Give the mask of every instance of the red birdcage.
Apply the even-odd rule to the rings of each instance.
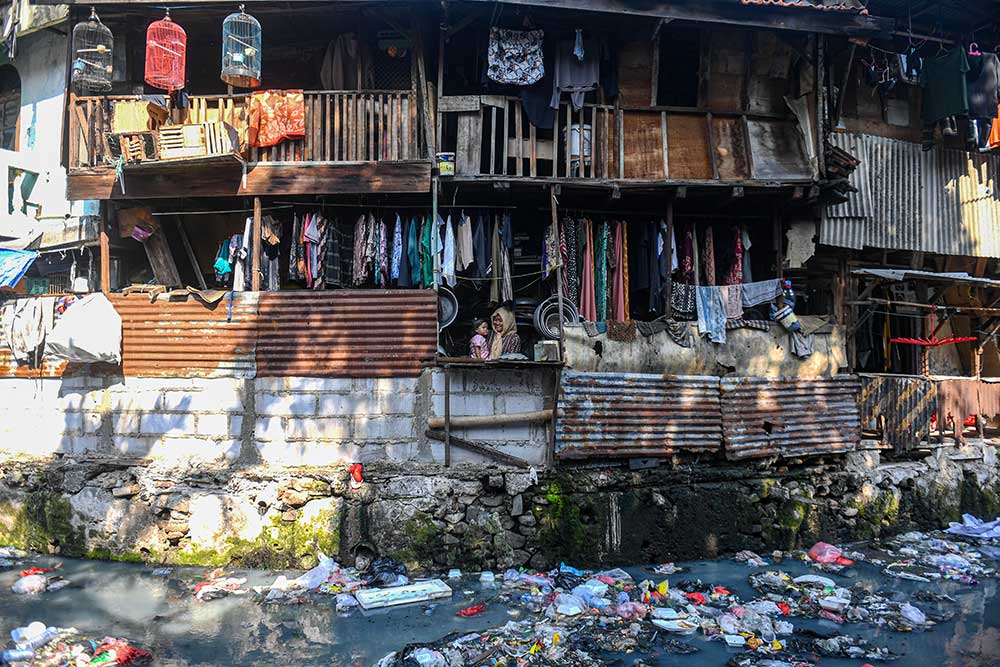
[[[172,21],[168,9],[164,19],[150,23],[147,32],[145,71],[145,82],[151,86],[169,91],[184,89],[185,81],[186,51],[186,33],[180,26]]]

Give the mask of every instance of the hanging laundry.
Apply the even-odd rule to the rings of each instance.
[[[611,316],[614,320],[625,321],[629,319],[626,307],[626,295],[627,285],[625,276],[627,269],[627,260],[624,254],[624,245],[625,223],[621,222],[615,222],[614,247],[615,268],[613,285],[612,308]]]
[[[708,336],[713,343],[726,343],[726,330],[725,325],[726,315],[721,288],[713,286],[697,286],[696,294],[699,334]]]
[[[628,227],[626,223],[621,222],[622,234],[622,256],[621,265],[623,288],[623,312],[625,321],[631,319],[629,295],[631,283],[630,282],[628,248]]]
[[[782,294],[781,281],[777,279],[743,284],[743,305],[748,308],[762,304],[772,302]]]
[[[663,312],[662,294],[663,286],[666,277],[661,269],[660,254],[661,249],[659,227],[657,223],[648,223],[643,226],[644,232],[647,236],[645,243],[647,258],[646,256],[649,290],[647,306],[650,313],[655,313]]]
[[[353,250],[353,243],[348,241],[348,231],[335,220],[328,224],[328,237],[326,246],[325,281],[325,286],[347,288],[353,281],[353,277],[344,272],[345,266],[352,266],[345,263],[345,259],[349,254],[347,249]]]
[[[487,57],[488,61],[487,76],[497,83],[523,86],[530,85],[540,80],[545,72],[542,48],[544,31],[540,30],[526,31],[510,30],[494,27],[490,31]]]
[[[560,225],[565,237],[565,256],[562,269],[563,273],[565,294],[569,301],[575,304],[578,303],[579,291],[578,257],[577,240],[577,227],[575,221],[564,217]]]
[[[261,265],[263,276],[262,283],[264,290],[275,291],[280,289],[280,258],[281,226],[272,216],[263,216],[262,221],[262,260]]]
[[[510,215],[506,213],[497,218],[493,241],[493,281],[491,287],[491,300],[497,303],[503,303],[513,299],[513,292],[510,259],[510,250],[513,245],[513,238],[512,223]],[[494,289],[496,294],[494,299]]]
[[[707,286],[712,286],[716,285],[715,257],[714,236],[713,228],[710,226],[706,226],[703,237],[703,243],[701,247],[701,257],[703,280],[703,284]]]
[[[355,223],[354,233],[353,252],[352,283],[356,286],[363,284],[367,277],[367,264],[365,260],[365,254],[367,242],[367,232],[366,219],[365,215],[361,215]]]
[[[594,274],[596,311],[596,320],[601,321],[607,320],[607,270],[608,224],[606,221],[599,224],[597,232],[598,237],[594,257],[595,267]]]
[[[671,307],[674,313],[690,317],[695,314],[697,307],[695,286],[682,283],[674,283],[672,287],[671,296]]]
[[[248,273],[246,264],[246,260],[250,257],[249,249],[252,226],[252,217],[247,217],[245,222],[244,233],[239,238],[236,254],[233,273],[234,277],[233,291],[242,291],[246,290],[246,277]]]
[[[286,139],[300,139],[305,137],[305,108],[302,90],[291,90],[285,91],[269,90],[253,92],[249,103],[248,142],[250,146],[261,147],[273,146]]]
[[[733,255],[729,266],[722,280],[722,285],[735,285],[743,282],[743,257],[742,232],[739,227],[732,227],[733,241]]]
[[[925,59],[920,81],[923,87],[922,106],[922,120],[925,125],[930,125],[947,117],[968,115],[969,107],[968,93],[965,73],[969,71],[968,59],[964,47],[958,46],[949,52],[939,57]]]
[[[378,261],[379,265],[378,278],[378,285],[383,288],[387,285],[389,277],[389,249],[388,226],[383,219],[379,218],[379,225],[378,250]]]
[[[442,279],[445,284],[453,288],[457,282],[456,273],[456,241],[454,229],[450,214],[445,222],[443,251],[442,260]],[[439,225],[442,219],[439,216]]]
[[[560,40],[556,47],[553,71],[553,90],[550,107],[558,109],[562,93],[569,93],[575,111],[582,108],[586,92],[596,90],[600,79],[600,70],[599,49],[586,46],[590,40],[585,36],[585,52],[582,61],[574,55],[574,40]]]
[[[465,273],[475,261],[473,249],[473,239],[471,218],[463,212],[460,217],[458,228],[456,232],[456,270]]]
[[[410,223],[401,221],[401,234],[400,259],[399,263],[397,285],[401,288],[410,288],[413,286],[411,266],[410,265]]]
[[[694,261],[694,230],[693,225],[686,225],[685,228],[683,252],[683,256],[681,260],[682,282],[693,285],[696,281],[696,269]]]
[[[429,288],[433,286],[435,281],[435,260],[434,253],[436,245],[434,238],[434,227],[428,215],[422,220],[421,227],[421,239],[420,244],[422,275],[422,283],[425,288]]]
[[[544,278],[549,278],[553,272],[554,268],[559,266],[561,259],[560,244],[556,224],[550,223],[546,228],[543,238],[542,257],[542,265],[541,267]]]
[[[594,280],[593,237],[592,222],[586,218],[579,229],[584,245],[581,261],[582,267],[579,310],[581,318],[587,321],[593,322],[598,321]]]
[[[996,119],[1000,102],[1000,61],[995,53],[986,52],[968,56],[969,70],[966,74],[971,135],[968,138],[974,149],[985,151],[989,150],[989,137],[994,119]]]
[[[397,213],[394,226],[392,252],[390,271],[390,279],[398,283],[400,276],[400,272],[402,257],[403,242],[402,235],[402,223],[399,215]]]
[[[220,284],[228,284],[228,280],[233,270],[231,263],[229,261],[229,253],[230,239],[223,240],[217,253],[213,268],[215,272],[216,282]]]
[[[490,253],[487,249],[487,240],[490,234],[484,222],[482,212],[477,214],[475,226],[473,232],[473,252],[475,267],[472,273],[472,277],[482,280],[488,278],[491,272],[491,260]]]
[[[742,285],[738,284],[736,285],[724,285],[719,288],[721,291],[727,319],[739,319],[743,317],[743,294]]]
[[[421,250],[421,243],[420,224],[417,216],[412,216],[408,226],[407,236],[408,238],[407,249],[410,271],[410,286],[417,288],[423,286],[422,277]]]

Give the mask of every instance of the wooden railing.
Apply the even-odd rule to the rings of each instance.
[[[422,158],[423,135],[418,118],[418,107],[410,91],[308,91],[304,94],[305,112],[305,138],[283,141],[274,147],[259,148],[246,146],[249,95],[191,96],[186,109],[170,108],[171,124],[224,121],[238,130],[243,154],[250,163],[291,162],[337,162],[413,160]],[[117,102],[138,100],[136,96],[72,97],[70,98],[68,160],[69,170],[110,166],[104,136],[113,130],[114,106]]]

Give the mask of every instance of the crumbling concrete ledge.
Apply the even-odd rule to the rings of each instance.
[[[1000,513],[1000,478],[994,446],[973,441],[962,448],[942,447],[920,461],[884,463],[875,449],[816,460],[738,465],[702,462],[632,472],[618,465],[597,468],[560,466],[536,472],[469,464],[446,469],[436,465],[368,465],[361,489],[350,489],[346,467],[275,468],[218,466],[172,467],[146,460],[103,457],[0,458],[0,543],[70,556],[173,564],[226,565],[278,568],[312,566],[319,550],[350,564],[359,546],[396,557],[419,569],[545,567],[563,560],[589,566],[713,557],[743,549],[765,551],[812,544],[817,539],[845,542],[916,529],[939,527],[966,511],[993,518]]]

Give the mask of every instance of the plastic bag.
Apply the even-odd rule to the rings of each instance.
[[[645,617],[648,611],[646,606],[637,602],[624,602],[617,605],[616,610],[616,614],[620,617],[626,620],[637,620]]]
[[[47,583],[47,578],[43,575],[31,575],[19,578],[10,589],[16,594],[28,594],[39,593],[45,591]]]
[[[408,582],[407,573],[407,569],[405,565],[389,557],[381,557],[374,560],[364,572],[362,577],[371,585],[382,586],[386,587],[404,584]]]
[[[842,550],[835,546],[822,542],[817,542],[808,552],[809,558],[816,562],[827,564],[835,563],[842,554]]]
[[[79,363],[96,363],[100,362],[117,364],[121,363],[122,332],[121,317],[103,293],[92,293],[73,303],[65,312],[46,338],[44,355]]]
[[[340,569],[338,564],[331,558],[320,552],[318,555],[319,564],[299,577],[289,582],[289,587],[294,587],[312,590],[318,588],[322,584],[326,582],[332,573]]]
[[[908,603],[904,603],[900,608],[900,613],[904,618],[912,623],[919,625],[924,625],[927,621],[925,614],[918,608]]]

